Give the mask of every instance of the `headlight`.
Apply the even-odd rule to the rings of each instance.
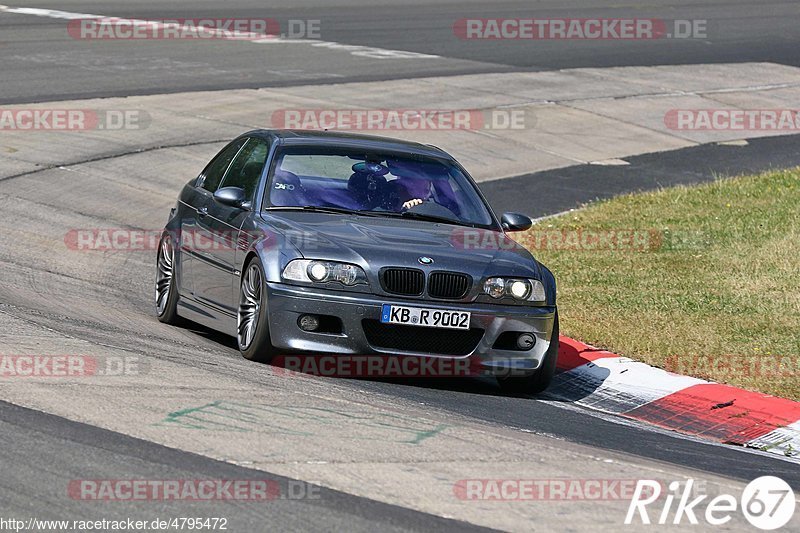
[[[324,283],[335,281],[350,286],[362,283],[367,283],[366,276],[363,270],[359,266],[345,263],[326,261],[304,260],[292,260],[285,268],[282,275],[284,279],[294,281],[314,283]]]
[[[546,302],[546,296],[543,284],[539,280],[525,279],[510,279],[497,277],[493,277],[486,280],[484,284],[484,292],[493,298],[498,299],[506,296],[510,296],[519,301]]]
[[[526,280],[512,280],[508,282],[508,292],[514,297],[520,300],[526,300],[529,295],[531,291],[531,283]]]
[[[325,281],[325,279],[329,277],[332,269],[323,263],[319,262],[315,262],[308,265],[307,270],[308,275],[313,281],[320,282]]]
[[[506,289],[505,280],[502,278],[489,278],[484,285],[484,291],[489,295],[494,298],[498,299],[504,296]]]

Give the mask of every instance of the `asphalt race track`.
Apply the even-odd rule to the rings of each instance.
[[[758,451],[700,441],[544,397],[517,397],[503,394],[493,379],[367,380],[300,377],[242,359],[232,339],[197,326],[173,329],[156,321],[152,301],[155,249],[136,252],[85,252],[69,248],[68,231],[83,228],[159,229],[180,187],[198,171],[237,126],[233,118],[217,131],[200,132],[188,140],[157,145],[107,141],[103,132],[61,133],[45,139],[30,131],[12,138],[0,131],[0,244],[0,354],[74,354],[136,362],[136,373],[64,379],[0,379],[0,518],[77,519],[152,519],[191,516],[228,518],[230,531],[305,530],[466,531],[483,528],[517,531],[595,530],[620,527],[629,501],[472,502],[459,497],[454,485],[465,479],[701,479],[710,493],[735,492],[759,475],[778,475],[800,491],[798,462]],[[212,1],[41,1],[12,3],[8,8],[37,8],[39,13],[0,13],[0,107],[80,99],[255,88],[377,81],[396,87],[413,78],[590,68],[759,62],[800,68],[800,10],[796,2],[728,0],[643,0],[630,5],[607,2],[421,0],[411,5],[386,0]],[[494,208],[545,216],[620,193],[713,179],[718,176],[800,165],[800,143],[796,135],[778,135],[735,145],[711,143],[626,157],[624,166],[572,165],[480,182]],[[45,10],[147,19],[234,17],[321,20],[323,47],[309,44],[198,43],[175,41],[90,43],[70,38],[64,17]],[[641,17],[708,20],[709,39],[629,42],[474,42],[453,38],[454,19],[520,16],[579,18]],[[283,488],[299,486],[306,496],[261,502],[84,501],[69,491],[76,479],[268,480]],[[73,151],[89,155],[54,162],[49,156]],[[213,111],[235,109],[238,93]],[[736,517],[727,530],[744,530],[748,523]],[[19,152],[42,152],[29,160],[10,159]],[[797,96],[797,88],[786,84],[774,90]]]
[[[83,516],[87,520],[102,519],[110,510],[100,504],[87,515],[84,501],[63,502],[63,492],[56,489],[69,482],[71,476],[88,467],[99,475],[105,472],[124,478],[140,479],[144,476],[180,479],[264,479],[263,473],[196,455],[178,451],[115,433],[1,402],[0,407],[0,426],[2,430],[2,460],[4,464],[14,463],[19,466],[13,474],[4,476],[4,491],[17,493],[12,496],[4,494],[5,509],[28,510],[44,520],[61,518],[65,512]],[[179,516],[193,516],[199,513],[209,516],[230,516],[229,529],[236,531],[255,531],[269,528],[298,529],[373,531],[377,524],[389,531],[426,531],[432,528],[444,531],[478,531],[482,529],[463,522],[449,520],[341,493],[320,487],[314,499],[282,500],[270,502],[270,513],[261,513],[251,504],[238,502],[184,503],[167,504],[157,512]],[[123,516],[148,521],[153,519],[153,510],[128,502],[120,505],[112,511]],[[60,470],[42,464],[42,457],[72,457]],[[271,475],[268,480],[285,487],[294,480]],[[37,494],[35,505],[28,498]]]
[[[432,59],[353,59],[350,53],[300,44],[255,45],[236,41],[213,45],[167,40],[151,42],[110,42],[101,47],[69,37],[62,19],[23,15],[0,18],[0,51],[3,55],[3,75],[0,84],[0,103],[10,103],[137,94],[153,94],[193,90],[242,88],[387,79],[454,74],[595,67],[765,61],[800,66],[796,45],[800,36],[796,3],[779,0],[741,0],[677,1],[643,0],[631,5],[606,2],[548,0],[537,2],[533,11],[529,1],[438,0],[409,3],[365,0],[303,1],[292,2],[236,0],[222,3],[211,1],[193,2],[190,15],[182,3],[155,0],[123,2],[45,0],[10,4],[15,7],[34,7],[77,13],[147,19],[229,17],[319,20],[323,41],[440,56]],[[507,41],[468,41],[453,38],[453,21],[462,18],[524,17],[534,14],[539,17],[588,18],[645,17],[672,20],[708,19],[708,39],[657,41],[539,41],[535,43]]]

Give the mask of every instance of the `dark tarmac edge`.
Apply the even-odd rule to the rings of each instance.
[[[547,216],[582,206],[587,203],[629,193],[654,190],[681,185],[699,184],[721,178],[800,166],[800,134],[749,139],[746,146],[712,143],[671,151],[652,153],[626,158],[627,166],[605,166],[586,164],[482,182],[478,184],[496,212],[516,211],[535,217]]]

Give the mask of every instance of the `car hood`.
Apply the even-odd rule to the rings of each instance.
[[[324,213],[276,211],[262,215],[265,221],[306,258],[336,260],[358,264],[373,273],[386,266],[394,266],[465,272],[477,279],[487,276],[512,276],[541,278],[541,266],[528,251],[501,232],[419,220],[341,215]],[[432,259],[432,264],[423,266],[420,260],[423,256]]]

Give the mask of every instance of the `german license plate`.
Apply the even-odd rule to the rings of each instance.
[[[470,312],[400,306],[387,304],[382,304],[381,322],[385,323],[427,327],[453,329],[469,329],[471,316]]]

